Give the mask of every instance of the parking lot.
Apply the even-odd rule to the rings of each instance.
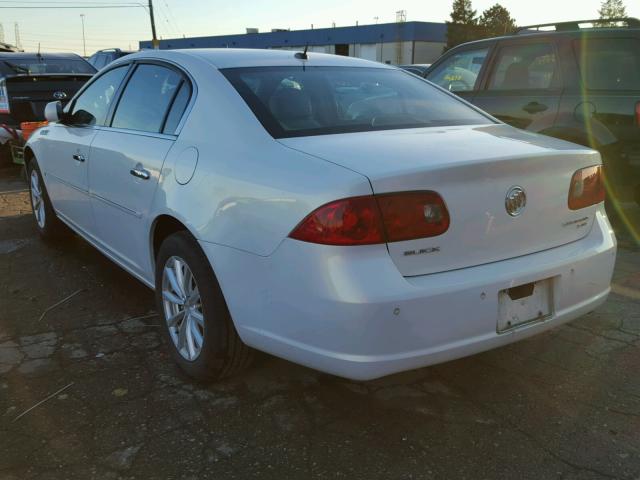
[[[0,479],[53,478],[103,479],[118,478],[431,478],[640,479],[640,251],[622,230],[613,290],[608,302],[594,313],[551,332],[511,346],[450,363],[360,384],[336,378],[265,355],[244,375],[210,386],[195,385],[176,370],[161,339],[152,293],[76,236],[60,245],[46,245],[36,235],[25,188],[15,169],[0,171]]]

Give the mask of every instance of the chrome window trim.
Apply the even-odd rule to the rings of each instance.
[[[162,139],[166,140],[175,141],[178,135],[174,134],[168,134],[151,132],[140,130],[126,129],[124,128],[105,126],[94,127],[100,131],[114,132],[131,135],[142,136]]]

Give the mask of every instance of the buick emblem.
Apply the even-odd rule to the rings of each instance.
[[[520,215],[524,209],[526,205],[526,195],[524,191],[521,187],[517,186],[511,187],[506,196],[505,202],[505,206],[506,210],[509,215],[514,217]]]
[[[67,98],[67,96],[66,92],[62,91],[57,91],[53,93],[53,98],[57,99],[58,100],[62,100],[66,98]]]

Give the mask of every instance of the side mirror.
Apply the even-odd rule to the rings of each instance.
[[[45,106],[44,115],[46,120],[50,122],[57,122],[61,121],[63,116],[63,112],[62,105],[60,101],[53,101],[55,102],[50,102]]]

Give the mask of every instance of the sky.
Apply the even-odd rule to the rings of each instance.
[[[302,29],[331,27],[335,21],[335,26],[394,22],[397,10],[407,10],[407,21],[423,21],[442,22],[449,18],[452,0],[386,0],[320,0],[315,2],[296,0],[265,1],[261,0],[154,0],[158,37],[169,38],[244,33],[247,27],[259,28],[262,32],[275,28]],[[15,23],[18,23],[22,47],[28,51],[36,51],[40,45],[41,51],[71,51],[83,55],[82,26],[81,13],[84,17],[86,54],[90,55],[98,49],[107,48],[138,49],[138,41],[151,39],[151,33],[148,12],[140,6],[148,0],[116,0],[40,1],[32,0],[0,1],[0,23],[3,27],[5,43],[15,43]],[[506,7],[519,25],[596,18],[602,0],[500,0],[501,4]],[[640,17],[640,0],[625,0],[628,16]],[[473,6],[479,13],[495,4],[497,0],[472,0]],[[98,4],[139,4],[132,7],[103,9],[91,8]],[[62,8],[81,4],[82,8]],[[55,8],[37,8],[44,5]],[[15,6],[32,7],[19,9]]]

